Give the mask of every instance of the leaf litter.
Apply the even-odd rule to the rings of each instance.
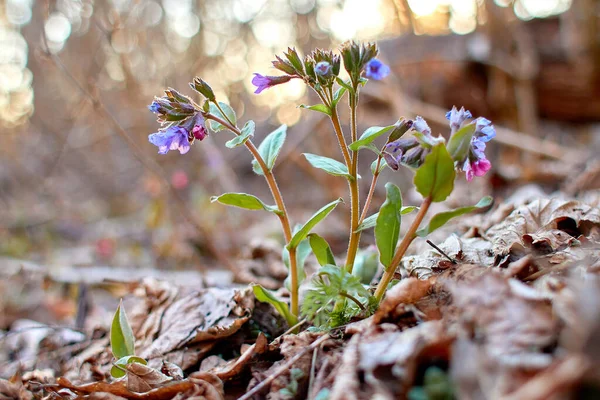
[[[148,365],[126,364],[127,377],[112,380],[108,373],[115,361],[109,348],[107,319],[97,321],[95,328],[80,330],[33,321],[15,314],[9,329],[0,336],[0,398],[34,399],[83,398],[110,399],[257,398],[280,399],[396,399],[469,398],[548,399],[600,393],[600,377],[598,373],[600,322],[600,223],[600,193],[591,191],[570,199],[527,198],[497,206],[483,216],[470,216],[462,235],[448,233],[436,247],[405,258],[397,274],[398,282],[389,290],[375,315],[328,332],[303,330],[298,334],[282,334],[282,323],[272,306],[256,301],[250,287],[192,289],[153,279],[145,279],[132,286],[133,294],[124,300],[135,338],[136,354],[148,360]],[[256,246],[244,257],[256,264],[251,273],[279,282],[284,274],[275,260],[280,250],[270,243]],[[260,263],[272,262],[274,266],[261,270]]]

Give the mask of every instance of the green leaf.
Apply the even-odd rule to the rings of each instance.
[[[303,153],[303,154],[311,165],[316,168],[321,169],[330,174],[336,176],[343,176],[351,180],[355,179],[350,174],[346,165],[336,160],[330,158],[312,154],[308,153]]]
[[[225,114],[224,116],[215,104],[211,102],[209,105],[209,112],[217,117],[226,121],[228,119],[235,125],[237,120],[236,115],[234,111],[228,104],[221,102],[218,103],[223,110]],[[221,124],[213,120],[209,120],[210,129],[215,132],[218,132],[227,128]]]
[[[125,356],[116,361],[115,363],[117,366],[113,365],[110,372],[112,377],[116,378],[120,378],[126,375],[126,373],[124,370],[126,365],[134,362],[140,364],[147,365],[147,361],[141,357],[133,356]],[[121,365],[121,368],[117,367]]]
[[[310,233],[308,237],[311,248],[316,257],[318,262],[322,266],[329,264],[335,265],[335,259],[332,251],[329,245],[326,240],[319,235],[314,233]]]
[[[302,240],[296,249],[296,259],[297,275],[297,279],[299,286],[306,278],[305,267],[305,262],[311,251],[311,247],[308,240]],[[282,251],[282,257],[284,264],[290,272],[289,251],[285,246]],[[291,290],[291,276],[289,273],[284,282],[285,287]]]
[[[333,115],[332,114],[331,109],[325,105],[323,104],[319,104],[311,106],[307,106],[307,105],[302,104],[298,107],[305,109],[316,111],[323,113],[329,116]]]
[[[470,124],[466,125],[453,134],[450,138],[447,145],[447,149],[450,155],[454,161],[460,161],[464,160],[467,156],[471,145],[471,141],[472,137],[475,132],[476,128],[475,122]]]
[[[381,207],[376,221],[375,230],[375,235],[376,243],[380,256],[380,261],[387,269],[391,262],[398,242],[401,223],[401,218],[402,198],[400,190],[396,185],[388,182],[385,186],[386,190],[386,199]]]
[[[114,315],[110,332],[110,340],[112,352],[115,358],[120,359],[127,356],[135,355],[134,336],[121,300],[121,301]]]
[[[476,205],[458,208],[450,211],[439,213],[432,217],[427,226],[418,230],[415,234],[420,237],[424,237],[446,224],[450,219],[469,213],[478,209],[486,208],[491,204],[493,200],[491,196],[486,196],[481,199]]]
[[[387,165],[385,159],[381,158],[380,162],[379,167],[376,172],[375,168],[377,167],[377,163],[378,161],[377,159],[372,162],[371,167],[371,171],[373,175],[381,173],[385,168]]]
[[[334,94],[333,99],[331,106],[332,109],[335,108],[345,93],[348,89],[347,88],[342,86],[343,87],[338,88]]]
[[[219,196],[215,196],[211,197],[211,202],[218,202],[222,204],[233,206],[249,210],[264,210],[278,214],[283,213],[275,206],[271,206],[264,203],[259,199],[252,195],[244,193],[226,193]]]
[[[375,140],[375,139],[389,131],[395,127],[394,125],[389,125],[391,126],[381,127],[377,126],[371,127],[364,131],[364,132],[357,141],[354,142],[349,145],[350,150],[357,151],[361,146],[365,146],[369,144]]]
[[[431,153],[425,157],[425,162],[417,170],[414,178],[414,182],[417,190],[423,197],[431,197],[432,202],[440,202],[446,199],[452,193],[455,177],[454,163],[446,147],[442,142],[432,147]]]
[[[247,121],[241,131],[241,135],[237,136],[234,138],[226,142],[225,145],[229,148],[234,148],[239,146],[245,144],[247,140],[254,136],[255,129],[255,125],[254,121],[250,120],[251,121]]]
[[[371,228],[375,226],[376,222],[379,212],[377,212],[368,217],[365,218],[361,224],[360,224],[355,232],[357,232]],[[400,214],[405,215],[419,209],[419,207],[413,206],[402,206]]]
[[[259,153],[265,162],[269,172],[273,169],[277,157],[286,138],[287,125],[282,125],[267,136],[258,148]],[[257,161],[253,160],[252,162],[253,170],[257,175],[263,175],[263,171]]]
[[[347,82],[338,77],[336,77],[336,81],[339,85],[347,90],[351,93],[353,92],[353,89],[351,85],[350,84],[350,80],[348,81]]]
[[[326,205],[316,212],[299,230],[295,233],[290,241],[286,247],[290,249],[298,246],[301,241],[306,238],[313,228],[329,214],[339,203],[343,202],[343,198],[340,198]]]
[[[352,275],[359,277],[360,281],[365,285],[369,285],[375,276],[377,272],[379,266],[378,255],[376,250],[371,246],[369,248],[363,249],[359,249],[356,256],[353,269],[352,271]]]
[[[289,326],[293,326],[297,324],[297,317],[290,312],[289,307],[287,303],[278,299],[275,295],[268,290],[257,284],[252,284],[252,288],[255,296],[258,301],[265,302],[271,304],[286,320]]]

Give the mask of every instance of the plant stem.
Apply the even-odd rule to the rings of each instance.
[[[338,294],[341,296],[349,299],[358,305],[361,310],[364,311],[366,310],[363,304],[355,297],[343,291]]]
[[[385,293],[388,286],[392,279],[396,269],[400,263],[409,246],[416,237],[415,233],[422,222],[431,204],[431,198],[429,196],[423,200],[418,213],[408,231],[403,238],[389,266],[385,272],[375,291],[375,296],[379,302]]]
[[[357,252],[361,233],[356,231],[358,227],[359,219],[359,191],[357,175],[358,161],[358,151],[352,151],[352,156],[349,169],[350,175],[355,179],[349,180],[350,192],[351,219],[350,224],[351,226],[349,243],[345,267],[347,272],[352,272]],[[357,123],[356,118],[358,99],[358,86],[350,96],[351,124],[351,142],[357,141]]]
[[[280,190],[274,176],[267,166],[264,160],[256,147],[251,140],[246,140],[245,145],[260,166],[277,207],[282,212],[276,215],[279,217],[286,243],[290,242],[292,238],[292,233],[290,219]],[[299,316],[298,286],[299,287],[297,270],[296,249],[294,248],[289,250],[290,269],[291,281],[291,311],[293,315]],[[211,119],[221,124],[226,127],[237,136],[241,135],[239,128],[232,123],[217,103],[215,103],[227,121],[224,120],[211,114],[206,115],[206,119]]]
[[[375,172],[373,175],[368,194],[365,201],[361,215],[359,219],[358,224],[359,225],[363,222],[369,209],[375,189],[376,185],[379,175],[379,170],[381,163],[382,156],[379,156],[376,163]]]

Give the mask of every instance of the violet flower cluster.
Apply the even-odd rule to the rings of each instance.
[[[471,181],[475,175],[480,177],[485,175],[491,168],[491,162],[487,159],[485,154],[486,144],[496,136],[496,131],[490,120],[483,117],[478,117],[469,124],[475,124],[475,131],[472,137],[469,150],[464,160],[457,161],[459,170],[465,172],[467,181]],[[446,113],[446,117],[449,121],[450,126],[453,134],[466,125],[465,122],[472,117],[471,112],[462,108],[459,111],[455,106],[451,110]]]
[[[432,136],[432,132],[426,121],[418,115],[414,121],[410,121],[410,129],[407,134],[386,144],[383,151],[384,158],[391,169],[398,170],[401,164],[411,167],[417,168],[422,165],[433,146],[443,140],[441,137],[436,138]],[[471,139],[469,149],[464,158],[456,161],[457,170],[465,172],[467,181],[472,181],[474,176],[484,176],[491,168],[491,163],[485,156],[486,143],[496,136],[495,128],[487,118],[479,117],[468,124],[475,124],[475,131]],[[469,110],[453,108],[446,115],[451,128],[451,135],[453,135],[466,125],[466,121],[473,117]]]
[[[208,134],[204,117],[201,112],[197,111],[190,99],[182,95],[173,89],[170,89],[165,92],[167,96],[157,98],[148,106],[149,110],[157,115],[158,122],[164,127],[157,132],[149,135],[149,142],[158,147],[158,154],[166,154],[170,150],[177,150],[182,154],[186,154],[190,149],[191,144],[196,140],[203,140]]]

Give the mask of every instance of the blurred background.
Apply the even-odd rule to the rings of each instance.
[[[340,158],[328,120],[296,106],[317,102],[299,80],[253,95],[252,73],[277,74],[269,63],[290,45],[305,54],[317,47],[332,48],[349,39],[378,41],[382,58],[394,71],[384,82],[369,83],[361,96],[360,127],[392,124],[401,116],[423,115],[438,134],[447,132],[443,113],[455,104],[492,120],[498,128],[498,140],[489,147],[494,171],[468,186],[461,180],[461,195],[453,201],[459,206],[490,192],[500,201],[522,185],[536,183],[547,193],[558,190],[573,194],[597,184],[600,107],[600,0],[113,0],[0,0],[0,250],[4,273],[32,261],[56,279],[93,279],[94,271],[116,278],[138,271],[239,271],[238,259],[257,257],[244,246],[255,237],[279,238],[276,217],[256,212],[241,211],[210,203],[210,196],[228,191],[247,191],[270,201],[266,185],[250,171],[251,156],[242,148],[227,150],[222,143],[231,138],[224,131],[194,145],[186,157],[173,152],[161,157],[146,138],[159,127],[146,106],[168,86],[195,97],[188,84],[197,75],[211,84],[220,100],[231,104],[241,121],[256,120],[256,143],[280,124],[288,124],[288,138],[275,170],[294,218],[299,221],[336,196],[346,196],[345,182],[311,169],[300,153],[304,151]],[[322,228],[338,251],[344,251],[347,209],[340,208],[338,217]],[[411,173],[387,171],[385,177],[406,188],[405,203],[418,201],[410,189]],[[371,179],[363,179],[363,195]]]

